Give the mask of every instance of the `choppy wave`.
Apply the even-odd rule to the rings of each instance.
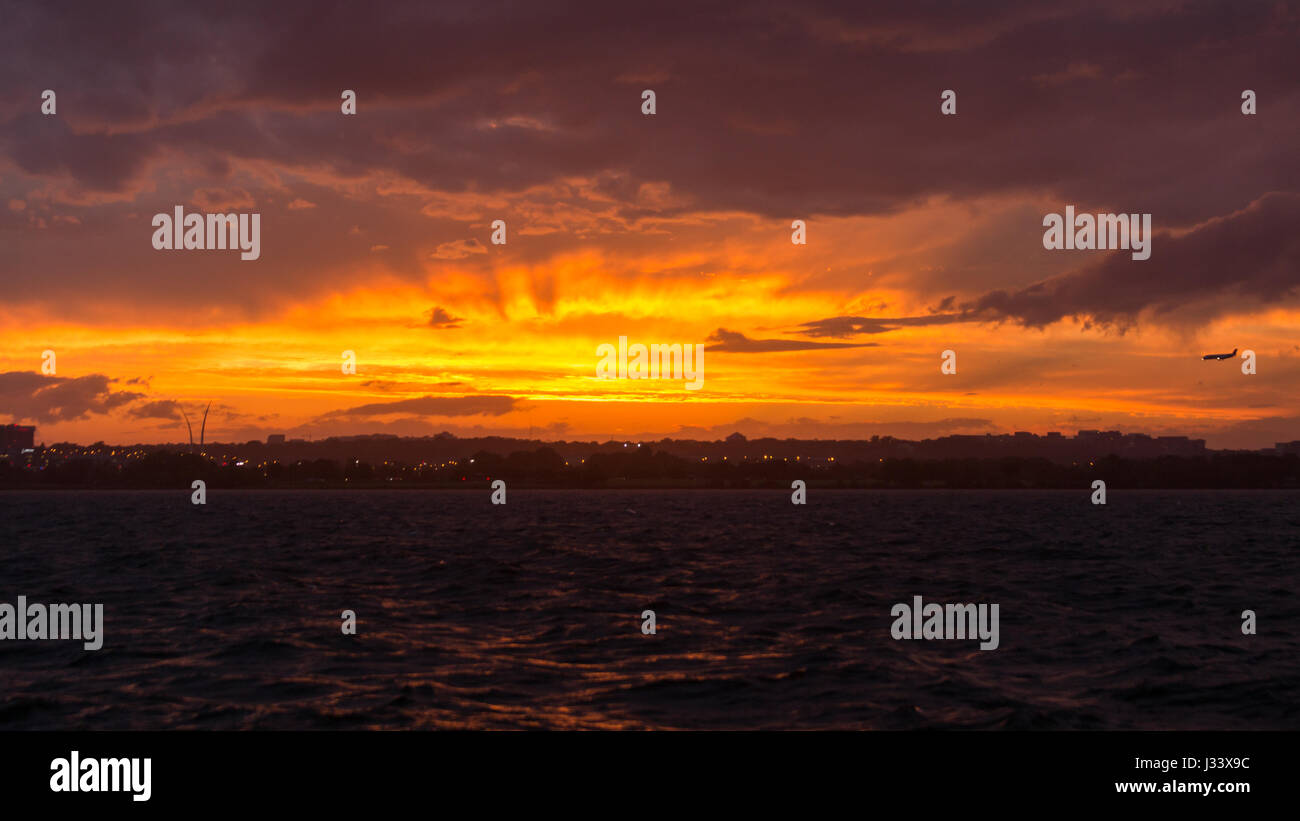
[[[206,507],[191,506],[188,489],[169,492],[0,493],[0,601],[103,602],[107,622],[104,649],[87,653],[78,642],[0,641],[0,729],[233,728],[1013,728],[1299,728],[1300,724],[1300,611],[1294,594],[1300,494],[1281,492],[1113,492],[1103,508],[1081,492],[812,491],[807,506],[791,506],[788,492],[670,491],[510,491],[508,505],[492,506],[486,492],[210,492]],[[1001,647],[984,653],[971,641],[893,641],[889,608],[915,595],[934,602],[999,602]],[[342,609],[356,610],[360,634],[344,637],[339,627]],[[1258,613],[1259,635],[1241,635],[1243,609]],[[639,614],[656,610],[658,634],[641,635]]]

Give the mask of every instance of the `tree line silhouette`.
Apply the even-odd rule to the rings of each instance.
[[[1221,451],[1196,457],[1166,456],[1149,459],[1130,459],[1111,454],[1088,463],[1065,464],[1044,458],[1009,457],[924,459],[908,458],[819,462],[778,459],[717,460],[689,459],[647,446],[619,452],[595,452],[582,459],[566,459],[552,447],[502,454],[481,450],[443,464],[413,464],[391,461],[376,464],[356,458],[237,463],[179,450],[157,450],[127,461],[69,457],[37,468],[0,460],[0,488],[186,488],[197,478],[216,488],[375,487],[477,487],[501,478],[513,487],[595,488],[618,487],[788,488],[793,480],[803,480],[811,487],[880,488],[1088,488],[1094,479],[1103,479],[1109,488],[1300,488],[1300,455]]]

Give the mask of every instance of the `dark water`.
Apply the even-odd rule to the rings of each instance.
[[[1113,492],[1103,508],[1080,492],[910,492],[812,491],[807,507],[791,506],[788,491],[514,491],[505,507],[490,505],[487,492],[210,492],[206,507],[191,506],[188,489],[178,492],[0,493],[0,601],[103,602],[106,622],[104,649],[87,653],[78,642],[0,641],[0,729],[233,728],[1300,728],[1300,607],[1296,602],[1300,494],[1284,492]],[[918,594],[933,602],[998,602],[1001,648],[984,652],[971,641],[894,641],[890,608]],[[359,635],[341,635],[340,611],[357,611]],[[641,635],[639,613],[657,610],[658,635]],[[1257,611],[1259,635],[1243,636],[1240,613]]]

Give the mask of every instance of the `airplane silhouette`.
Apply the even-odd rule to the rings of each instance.
[[[1219,354],[1211,354],[1203,356],[1203,360],[1223,360],[1230,359],[1236,356],[1237,352],[1235,347],[1231,353]]]

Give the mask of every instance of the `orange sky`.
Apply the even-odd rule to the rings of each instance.
[[[279,72],[270,45],[251,43],[240,61],[201,38],[191,46],[215,61],[207,68],[159,45],[153,62],[103,43],[88,55],[119,83],[85,72],[64,41],[64,64],[24,50],[34,77],[3,89],[0,204],[5,300],[0,305],[0,420],[37,424],[39,441],[183,441],[182,406],[194,417],[210,400],[209,441],[367,433],[529,433],[546,438],[768,435],[828,438],[1094,428],[1207,437],[1212,447],[1258,447],[1300,438],[1300,309],[1294,225],[1300,202],[1293,148],[1300,112],[1295,83],[1270,62],[1276,30],[1294,31],[1295,20],[1259,19],[1256,61],[1243,65],[1228,48],[1204,72],[1241,73],[1211,89],[1177,73],[1178,55],[1095,44],[1096,53],[1057,53],[1034,42],[1032,22],[1009,15],[1001,51],[978,39],[926,40],[928,21],[899,21],[917,40],[887,48],[861,30],[809,24],[789,56],[819,55],[788,110],[763,96],[736,103],[704,44],[658,57],[632,49],[616,72],[617,48],[524,56],[492,70],[466,62],[455,79],[402,73],[416,45],[396,41],[392,66],[330,58],[327,81]],[[1133,262],[1125,252],[1044,250],[1041,218],[1070,204],[1081,210],[1154,213],[1153,259]],[[233,251],[154,251],[150,218],[178,204],[190,211],[261,213],[261,259],[243,262]],[[703,389],[688,392],[679,381],[596,380],[597,345],[630,342],[707,344]],[[755,32],[740,27],[731,46],[736,89],[772,80]],[[874,105],[856,114],[842,103],[848,90],[818,85],[839,59],[860,67]],[[1239,86],[1271,89],[1258,122],[1236,111]],[[1257,352],[1258,374],[1199,356],[1236,347]],[[959,87],[960,113],[947,121],[938,113],[939,89]],[[336,87],[360,87],[358,115],[341,115]],[[918,53],[931,55],[919,78],[898,79],[888,60],[915,66]],[[58,113],[40,115],[40,88],[58,87]],[[641,115],[640,90],[658,85],[659,112]],[[807,220],[807,245],[791,244],[792,219]],[[942,350],[957,351],[958,374],[940,374]],[[506,220],[507,244],[491,245],[492,220]],[[356,351],[357,374],[340,373],[342,351]],[[320,37],[343,36],[344,21],[325,20]],[[57,373],[40,374],[44,350],[56,351]],[[1070,88],[1073,109],[1059,108],[1060,88]],[[1173,96],[1178,110],[1148,111]],[[287,44],[312,59],[308,41]],[[187,82],[167,70],[188,66]]]

